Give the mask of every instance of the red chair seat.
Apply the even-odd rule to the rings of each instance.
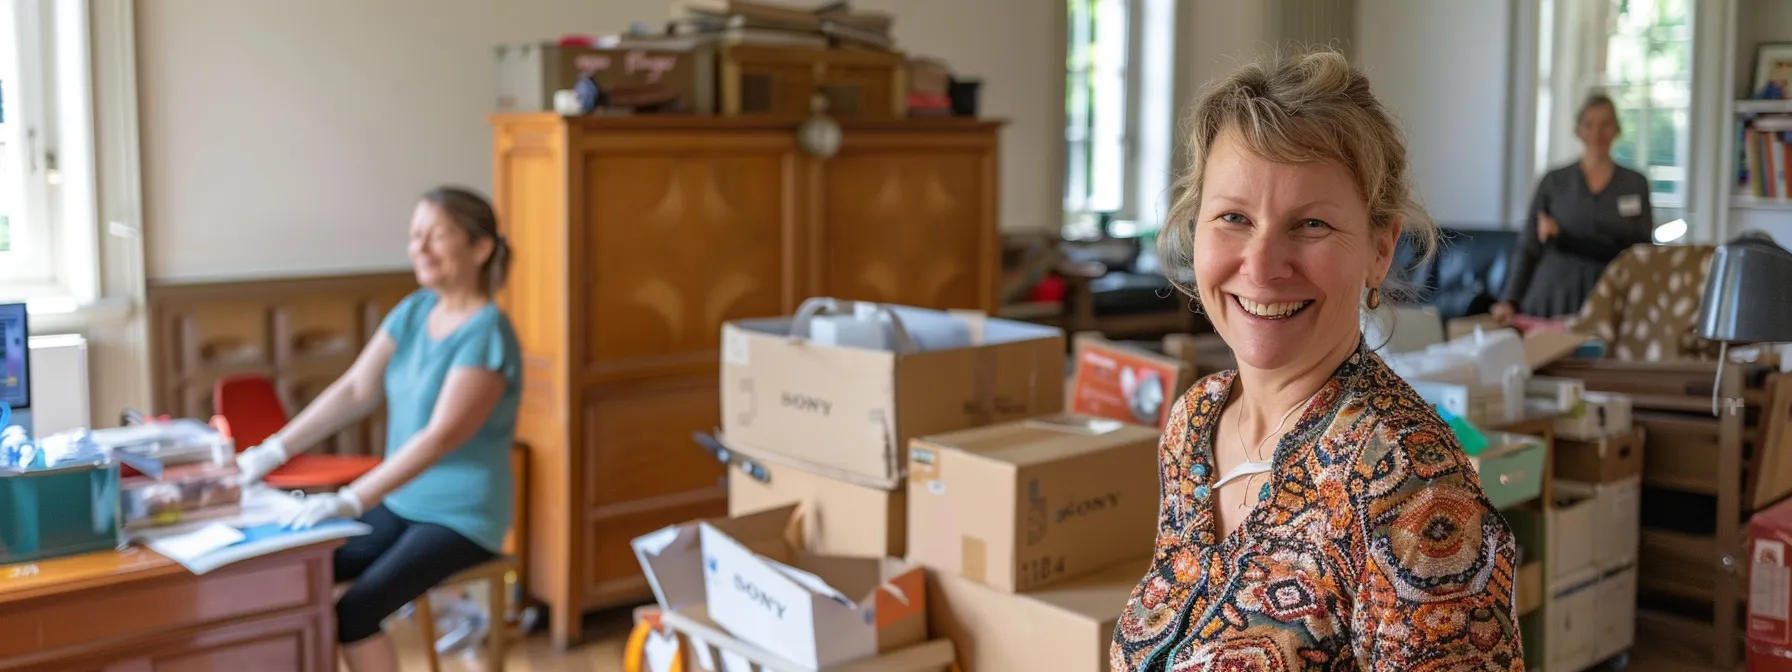
[[[372,456],[328,455],[301,454],[292,457],[288,462],[265,477],[264,482],[272,487],[285,490],[347,485],[372,470],[381,462],[381,458]]]
[[[213,400],[214,412],[228,421],[238,452],[260,443],[283,427],[289,419],[272,382],[267,377],[257,374],[244,374],[224,378],[215,383]],[[334,489],[346,486],[378,465],[382,458],[374,456],[299,454],[265,478],[265,482],[272,487],[288,490],[317,490]]]

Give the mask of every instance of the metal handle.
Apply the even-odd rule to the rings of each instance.
[[[1502,473],[1498,478],[1500,485],[1510,485],[1512,480],[1511,475]]]

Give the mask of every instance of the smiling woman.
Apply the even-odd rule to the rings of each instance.
[[[1248,66],[1211,85],[1195,108],[1188,149],[1191,163],[1159,246],[1174,279],[1178,263],[1195,279],[1190,291],[1236,356],[1238,367],[1196,383],[1172,410],[1159,455],[1162,498],[1156,556],[1116,624],[1111,660],[1114,670],[1248,669],[1397,670],[1428,669],[1523,670],[1514,599],[1515,552],[1511,530],[1486,498],[1467,457],[1442,419],[1365,345],[1360,326],[1365,312],[1380,306],[1397,240],[1407,234],[1428,254],[1436,231],[1410,193],[1405,142],[1363,75],[1336,53],[1321,52]]]

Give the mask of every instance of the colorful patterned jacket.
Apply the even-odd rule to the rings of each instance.
[[[1335,371],[1275,450],[1270,494],[1228,539],[1219,540],[1210,488],[1217,478],[1211,443],[1236,373],[1225,371],[1198,381],[1175,406],[1160,448],[1161,493],[1159,531],[1153,564],[1121,613],[1110,653],[1115,672],[1353,670],[1408,672],[1524,669],[1514,601],[1516,562],[1512,531],[1484,496],[1479,479],[1452,432],[1436,413],[1374,354],[1360,350]]]

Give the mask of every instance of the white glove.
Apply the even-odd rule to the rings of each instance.
[[[345,489],[338,492],[305,496],[299,509],[286,516],[282,523],[282,528],[294,530],[308,529],[325,520],[336,518],[357,519],[363,512],[363,506],[358,497],[349,490]]]
[[[240,475],[240,482],[244,485],[259,483],[270,473],[285,464],[290,459],[278,434],[270,437],[261,444],[250,448],[237,455],[236,462]]]

